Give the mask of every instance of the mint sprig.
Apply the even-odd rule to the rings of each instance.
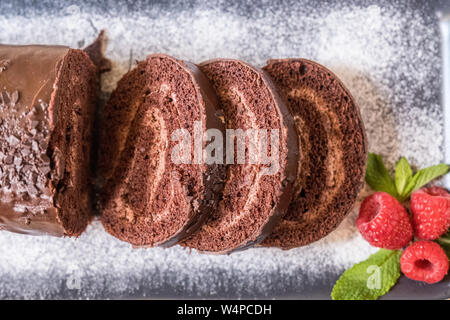
[[[449,172],[450,168],[447,164],[440,164],[432,166],[419,170],[414,175],[412,169],[409,163],[405,157],[400,158],[396,165],[395,172],[395,181],[386,168],[380,155],[369,153],[368,158],[366,174],[366,181],[373,190],[386,192],[395,197],[401,202],[407,200],[413,192],[437,178]]]
[[[396,283],[400,275],[400,258],[403,251],[397,250],[391,250],[381,249],[366,260],[355,265],[343,273],[335,285],[332,291],[331,296],[333,300],[374,300],[388,292]]]
[[[419,170],[410,180],[405,190],[405,194],[403,195],[404,201],[409,197],[411,193],[425,185],[440,176],[444,175],[449,172],[450,167],[446,164],[439,164],[423,169]]]

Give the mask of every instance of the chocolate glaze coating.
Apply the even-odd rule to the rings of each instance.
[[[41,188],[37,189],[31,175],[25,178],[16,171],[14,164],[7,156],[11,151],[17,162],[23,161],[21,150],[34,155],[30,160],[32,167],[38,168],[46,163],[38,159],[46,155],[46,148],[39,148],[41,142],[48,144],[49,136],[41,135],[36,139],[27,135],[33,120],[40,124],[42,130],[48,131],[53,125],[53,120],[46,111],[50,103],[54,84],[57,78],[58,68],[70,49],[66,47],[34,46],[12,46],[0,45],[0,59],[3,63],[4,67],[0,75],[0,85],[2,97],[0,103],[2,111],[0,115],[2,122],[1,138],[2,154],[2,176],[0,196],[1,201],[0,222],[2,228],[10,231],[29,234],[38,234],[45,233],[58,236],[62,236],[65,232],[57,219],[57,210],[52,203],[53,194],[49,186],[45,186],[46,175],[39,174]],[[33,170],[23,166],[24,175]],[[19,145],[19,149],[15,152],[14,145]],[[8,162],[12,163],[10,168],[5,166]],[[38,169],[37,174],[42,173],[42,169]],[[32,215],[32,225],[29,220]],[[9,169],[13,172],[10,176]]]
[[[66,173],[64,167],[69,166],[69,161],[57,146],[59,142],[54,139],[56,133],[60,128],[60,117],[68,111],[59,109],[64,102],[59,93],[67,84],[69,64],[77,60],[83,62],[79,67],[83,69],[87,78],[77,80],[89,82],[88,87],[96,85],[96,68],[84,52],[61,46],[46,46],[36,45],[22,46],[0,45],[0,200],[0,228],[14,232],[33,235],[49,234],[54,236],[79,235],[89,222],[88,212],[78,226],[71,225],[70,211],[64,208],[67,198],[62,189],[62,182]],[[92,102],[95,98],[88,89],[85,97],[79,100]],[[61,215],[64,209],[65,217]]]

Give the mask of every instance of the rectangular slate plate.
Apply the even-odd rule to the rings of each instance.
[[[124,244],[101,232],[101,227],[97,222],[88,231],[88,235],[77,240],[41,238],[34,240],[26,240],[19,235],[0,235],[0,255],[9,259],[10,263],[0,263],[0,297],[7,298],[140,298],[144,297],[165,298],[265,298],[288,299],[329,299],[333,285],[345,268],[342,263],[329,262],[318,277],[309,271],[316,265],[295,265],[295,255],[312,254],[305,248],[285,253],[267,250],[257,255],[251,251],[257,262],[246,259],[245,252],[232,257],[204,258],[211,264],[201,269],[202,259],[195,255],[195,275],[181,272],[191,267],[184,259],[190,257],[177,248],[164,252],[157,248],[145,254],[140,250],[133,252]],[[109,26],[96,23],[99,16],[110,16],[116,19],[126,18],[138,12],[154,21],[173,18],[173,25],[167,31],[169,39],[162,44],[152,43],[152,29],[146,34],[133,34],[140,41],[148,41],[148,52],[137,52],[116,44],[109,49],[113,59],[129,59],[131,66],[135,58],[143,58],[144,54],[159,50],[185,58],[197,57],[212,58],[211,52],[192,54],[186,51],[186,44],[179,46],[181,40],[177,38],[178,18],[194,14],[201,16],[206,2],[125,1],[53,1],[1,0],[0,5],[0,42],[21,43],[20,29],[13,35],[2,29],[1,19],[24,19],[23,31],[34,32],[24,24],[38,17],[47,17],[48,28],[52,27],[51,19],[83,12],[83,22],[80,26],[67,24],[67,30],[88,27],[93,29],[92,36],[101,28]],[[434,35],[428,44],[439,46],[439,20],[436,14],[438,10],[446,11],[446,1],[400,1],[395,4],[388,0],[374,1],[357,0],[351,1],[330,0],[324,1],[294,1],[266,2],[240,0],[232,2],[218,1],[207,1],[208,10],[214,10],[219,17],[239,16],[248,26],[258,20],[260,40],[264,42],[264,29],[261,20],[267,15],[273,18],[267,26],[268,30],[281,26],[290,32],[281,35],[276,44],[276,50],[267,45],[245,44],[247,39],[239,39],[239,34],[230,36],[242,42],[242,52],[236,52],[234,57],[243,59],[260,66],[275,54],[282,55],[284,51],[292,56],[294,50],[299,55],[308,54],[307,43],[293,43],[297,36],[308,29],[295,29],[297,19],[313,19],[318,10],[329,10],[346,8],[350,11],[371,6],[396,6],[399,11],[420,14]],[[402,277],[400,281],[384,299],[442,299],[450,297],[450,278],[436,285],[421,284]],[[84,291],[73,290],[68,284],[67,275],[54,263],[65,262],[74,259],[75,269],[82,268],[83,281],[87,283]],[[424,106],[430,105],[429,112],[440,113],[440,109],[430,107],[440,104],[440,65],[429,75],[429,85],[434,93],[428,96]],[[36,30],[36,42],[67,44],[77,46],[73,39],[68,43],[49,29],[42,28],[38,30],[49,30],[50,38]],[[117,265],[130,265],[129,269],[116,267],[110,260],[98,261],[97,257],[105,257],[109,251],[114,250]],[[223,33],[215,35],[219,44],[222,37],[229,39],[229,32],[239,30],[239,26],[229,30],[225,20],[213,23],[225,22]],[[414,36],[406,28],[400,31],[405,38],[412,41]],[[355,219],[354,213],[342,228],[352,228]],[[406,111],[394,104],[392,112],[398,114]],[[86,45],[92,39],[79,39],[78,46]],[[192,50],[201,45],[193,37]],[[326,253],[317,252],[317,258],[326,259]],[[293,16],[292,12],[303,12],[304,16]],[[206,25],[204,31],[197,27],[196,32],[209,32]],[[264,270],[257,271],[259,264],[266,266]],[[329,242],[321,247],[333,246],[333,241]],[[288,9],[302,6],[302,11]],[[123,260],[118,253],[121,249],[124,253]],[[355,255],[355,263],[362,257]],[[403,62],[409,63],[406,55]],[[314,58],[313,54],[304,57]]]

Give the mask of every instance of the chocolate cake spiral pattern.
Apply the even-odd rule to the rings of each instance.
[[[306,245],[322,238],[335,229],[351,209],[364,182],[365,167],[367,155],[367,143],[364,126],[358,106],[349,92],[337,77],[330,71],[317,63],[303,59],[287,59],[285,60],[272,60],[263,68],[270,76],[294,117],[304,157],[295,184],[295,193],[286,215],[270,236],[261,245],[266,246],[274,246],[286,249]]]
[[[198,68],[191,64],[180,61],[166,55],[150,55],[122,78],[105,108],[104,128],[101,135],[100,167],[107,180],[102,202],[102,222],[108,232],[122,240],[137,246],[171,245],[193,232],[215,208],[222,188],[223,172],[221,165],[207,165],[203,163],[186,163],[174,161],[173,154],[179,141],[173,139],[172,134],[179,129],[186,129],[190,137],[195,135],[195,126],[199,124],[202,135],[209,127],[223,130],[223,124],[216,115],[218,105],[216,96],[209,83]]]
[[[285,212],[293,191],[292,186],[295,176],[300,155],[293,121],[287,109],[277,95],[269,80],[259,71],[244,62],[236,60],[218,59],[205,62],[200,65],[201,69],[211,81],[218,95],[224,111],[224,117],[227,129],[243,130],[254,129],[262,129],[269,133],[275,129],[279,134],[279,145],[275,148],[267,147],[267,152],[272,155],[278,152],[279,156],[275,164],[278,168],[272,174],[264,173],[268,165],[261,162],[250,163],[249,158],[249,144],[246,145],[246,163],[238,163],[235,158],[234,163],[227,165],[227,178],[222,198],[218,208],[199,230],[180,244],[203,252],[220,253],[226,253],[252,245],[259,242],[266,237]]]

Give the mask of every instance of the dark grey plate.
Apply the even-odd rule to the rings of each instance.
[[[283,273],[282,270],[290,267],[279,265],[280,270],[275,270],[269,274],[263,274],[264,279],[272,284],[263,294],[258,287],[245,289],[236,282],[232,282],[238,275],[232,270],[223,270],[217,265],[212,269],[205,268],[204,272],[217,274],[214,285],[218,288],[207,295],[198,294],[192,289],[186,290],[182,281],[171,281],[167,280],[172,275],[158,274],[158,270],[153,270],[152,275],[165,285],[156,288],[143,281],[136,283],[131,281],[129,290],[124,290],[120,295],[97,291],[93,294],[80,295],[78,291],[69,290],[62,279],[46,275],[50,281],[55,281],[51,291],[30,292],[27,282],[37,279],[42,270],[37,270],[38,274],[18,274],[5,269],[0,269],[0,282],[8,286],[6,291],[0,291],[1,297],[84,298],[141,298],[145,297],[162,298],[229,298],[310,299],[329,299],[332,286],[344,270],[331,267],[321,275],[321,279],[309,281],[303,268],[299,268],[299,273],[304,273],[300,285],[299,278],[292,274]],[[355,8],[365,7],[375,4],[382,7],[387,5],[397,7],[407,12],[415,12],[423,17],[428,27],[433,30],[435,36],[432,44],[439,46],[439,29],[436,11],[449,9],[448,1],[391,1],[387,0],[375,1],[356,0],[352,1],[329,0],[325,1],[291,1],[287,2],[253,1],[240,0],[231,2],[223,1],[208,1],[210,7],[215,6],[217,11],[224,15],[231,14],[247,17],[249,23],[269,12],[274,15],[279,11],[287,16],[279,16],[278,23],[289,23],[289,19],[300,19],[305,18],[289,16],[289,10],[279,10],[291,6],[302,6],[312,11],[323,10],[329,11],[338,4],[342,7]],[[0,5],[0,18],[5,17],[10,19],[16,16],[23,17],[40,15],[51,18],[62,14],[69,5],[77,5],[94,16],[104,14],[122,16],[138,11],[155,19],[181,12],[186,15],[202,6],[202,1],[178,1],[174,2],[156,1],[54,1],[1,0]],[[402,277],[398,284],[382,299],[444,299],[450,297],[450,277],[435,285],[422,284]],[[430,85],[435,93],[429,96],[423,105],[438,105],[440,97],[440,69],[437,65],[430,76]],[[258,62],[270,57],[270,52],[252,52],[246,51],[236,56]],[[103,281],[109,284],[110,278],[89,279],[93,285]],[[408,33],[408,27],[402,30],[405,39],[412,41],[414,36]],[[400,105],[397,110],[395,105],[393,112],[404,112],[401,106],[405,101],[393,100]],[[285,34],[286,39],[294,38],[297,34]],[[2,40],[2,28],[0,24],[0,43]],[[189,57],[188,53],[178,52],[178,54]],[[440,112],[440,110],[430,108],[430,112]],[[37,35],[37,39],[42,39],[44,35]],[[422,95],[419,90],[413,95]],[[298,33],[307,31],[297,29]],[[273,257],[268,254],[267,260]],[[13,286],[20,288],[14,291]],[[177,47],[175,41],[172,46]],[[405,63],[409,62],[405,56]]]

